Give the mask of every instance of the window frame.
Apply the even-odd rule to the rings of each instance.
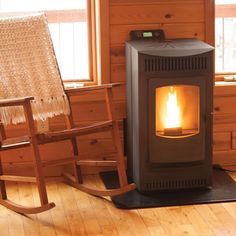
[[[236,3],[234,4],[220,4],[218,5],[214,3],[214,12],[215,10],[214,19],[214,24],[215,26],[215,21],[216,17],[236,17]],[[224,77],[226,76],[235,75],[236,73],[236,69],[235,72],[219,72],[215,73],[215,80],[218,81],[224,81]],[[214,42],[215,40],[215,29],[214,31]]]
[[[98,25],[97,24],[98,18],[96,10],[97,5],[95,4],[97,0],[87,0],[87,9],[69,9],[62,10],[64,9],[56,10],[42,10],[45,14],[47,18],[49,24],[52,23],[69,23],[78,22],[78,18],[82,20],[87,19],[88,47],[88,66],[89,70],[88,72],[89,78],[81,79],[70,79],[62,80],[64,84],[75,83],[79,83],[85,85],[92,85],[98,83],[97,77],[98,79],[97,60],[98,60],[97,53],[97,29]],[[0,12],[0,16],[9,16],[11,15],[29,13],[29,11],[20,11],[18,12]]]

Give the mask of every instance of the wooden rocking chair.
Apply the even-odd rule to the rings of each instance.
[[[53,202],[49,203],[48,200],[43,169],[46,166],[70,164],[73,166],[73,174],[66,173],[65,176],[69,184],[87,193],[98,196],[112,196],[124,193],[135,188],[135,184],[128,184],[126,175],[125,164],[119,132],[118,124],[114,117],[114,106],[112,98],[112,88],[119,84],[110,84],[98,86],[84,87],[76,90],[76,93],[87,93],[91,91],[103,90],[108,114],[108,120],[84,127],[75,127],[73,120],[72,113],[68,111],[70,96],[73,96],[73,92],[67,95],[65,94],[55,56],[48,29],[47,22],[43,14],[36,14],[34,15],[0,19],[0,45],[1,49],[0,62],[0,86],[6,86],[0,92],[0,132],[1,136],[0,147],[0,153],[12,149],[26,147],[30,147],[33,152],[33,162],[35,177],[17,176],[10,176],[3,173],[2,161],[0,155],[0,204],[14,211],[25,214],[39,213],[52,208],[56,205]],[[112,135],[112,139],[116,150],[114,161],[106,160],[102,161],[94,160],[80,160],[76,137],[103,131],[110,131]],[[116,189],[97,189],[91,188],[83,184],[83,180],[80,168],[81,165],[112,166],[117,168],[120,184],[120,188]],[[8,199],[5,181],[14,181],[31,182],[36,183],[38,189],[41,204],[37,207],[29,207],[16,204]],[[48,161],[42,161],[39,145],[55,142],[63,141],[69,140],[73,148],[73,156],[58,160]],[[65,113],[67,130],[42,133],[37,133],[35,125],[35,120],[43,119],[56,115]],[[4,128],[5,124],[21,122],[23,119],[26,123],[28,128],[28,132],[27,136],[12,138],[8,138]],[[62,99],[61,104],[52,97],[49,105],[45,98],[48,92],[50,96],[58,96],[57,91],[62,91]],[[46,111],[40,113],[45,102],[47,107]],[[50,94],[54,87],[58,88],[54,95]],[[33,84],[30,79],[38,78]],[[47,92],[43,91],[49,86],[50,88]],[[44,97],[37,97],[41,92]],[[46,47],[46,53],[43,48],[38,49],[41,47]],[[61,111],[57,106],[62,107]],[[50,103],[54,104],[50,108]],[[18,81],[22,78],[23,82]],[[9,94],[7,91],[9,87]]]

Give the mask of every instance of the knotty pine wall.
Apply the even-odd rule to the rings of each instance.
[[[110,73],[112,82],[125,82],[125,54],[124,45],[125,41],[129,40],[129,33],[131,30],[144,29],[163,29],[166,35],[166,38],[197,38],[213,44],[214,40],[213,35],[213,25],[210,25],[209,16],[213,17],[213,1],[205,0],[155,0],[157,1],[149,0],[140,0],[136,1],[128,0],[111,0],[109,7],[110,14],[109,25],[109,42],[108,42],[110,50]],[[212,34],[210,38],[208,34]]]
[[[100,55],[101,59],[100,78],[101,82],[105,83],[110,82],[120,82],[123,84],[114,90],[116,117],[121,120],[126,117],[125,75],[125,50],[124,45],[126,40],[129,40],[129,34],[130,30],[141,29],[164,29],[167,38],[197,38],[205,41],[214,46],[214,0],[110,0],[101,0],[100,3],[101,26]],[[236,151],[231,149],[236,147],[236,125],[231,126],[234,121],[236,114],[229,116],[236,101],[232,97],[236,91],[234,87],[228,86],[225,91],[225,86],[218,86],[215,92],[215,113],[217,113],[214,119],[214,158],[215,162],[224,162],[225,158],[225,154],[230,152],[232,163],[232,157]],[[72,107],[75,120],[77,124],[83,124],[95,121],[106,119],[102,93],[96,94],[75,96],[72,99]],[[110,135],[106,132],[94,135],[89,135],[78,139],[81,157],[84,158],[95,155],[97,159],[101,158],[99,154],[102,149],[105,149],[109,154],[113,149]],[[8,152],[3,154],[5,171],[11,173],[16,171],[21,172],[30,173],[32,169],[30,162],[32,156],[28,149],[25,148],[20,150]],[[45,145],[41,147],[41,151],[44,155],[44,159],[51,160],[58,158],[62,158],[73,152],[68,142],[62,142],[61,143]],[[55,129],[62,128],[63,117],[50,119],[50,128]],[[10,135],[14,135],[24,132],[24,125],[13,126],[8,128]],[[62,171],[61,166],[44,170],[47,175],[58,175]],[[85,172],[92,172],[97,171],[97,169],[89,167],[82,170]],[[123,136],[123,128],[121,122],[120,129]],[[230,106],[225,107],[226,102],[230,102]],[[27,164],[27,170],[25,168],[23,164]]]
[[[223,84],[219,82],[220,83],[216,83],[215,89],[214,102],[214,130],[213,134],[214,146],[214,162],[223,165],[236,165],[236,109],[235,111],[236,103],[236,86],[232,83],[227,82]]]

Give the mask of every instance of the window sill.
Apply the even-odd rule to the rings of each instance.
[[[215,81],[222,81],[229,82],[236,81],[235,76],[236,76],[236,73],[234,72],[230,73],[226,73],[218,74],[215,75]],[[233,80],[229,78],[232,76],[234,76],[235,78]],[[228,77],[228,81],[227,79]]]
[[[219,81],[218,81],[216,81],[215,84],[215,86],[236,86],[236,81],[234,82]]]
[[[95,85],[97,84],[94,82],[89,81],[87,82],[73,82],[69,81],[71,82],[64,81],[63,84],[66,91],[75,90],[83,87]]]
[[[80,88],[85,86],[85,83],[81,82],[63,82],[65,90],[71,89]]]

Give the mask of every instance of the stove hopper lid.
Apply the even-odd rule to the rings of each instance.
[[[160,41],[152,40],[144,40],[132,41],[126,42],[129,44],[139,52],[139,53],[147,55],[166,57],[175,57],[192,56],[206,53],[214,50],[214,48],[206,43],[196,39],[175,39],[171,40]]]

